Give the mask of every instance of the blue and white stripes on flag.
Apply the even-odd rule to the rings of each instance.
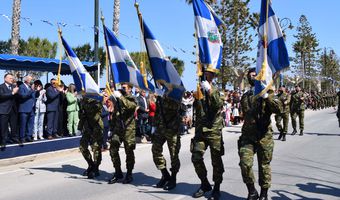
[[[99,89],[99,87],[88,72],[87,71],[79,59],[74,52],[67,43],[65,39],[61,36],[62,43],[66,52],[68,58],[70,63],[70,70],[71,70],[74,81],[74,83],[78,92],[83,91],[88,95],[95,96],[100,96]]]
[[[223,46],[220,33],[217,26],[223,25],[222,21],[218,18],[214,12],[211,7],[202,0],[193,0],[192,5],[193,3],[193,7],[195,18],[195,25],[196,33],[198,40],[199,55],[200,63],[206,65],[208,71],[216,72],[220,69],[222,56],[222,48]]]
[[[145,43],[149,58],[151,67],[152,68],[153,78],[159,83],[166,87],[166,94],[176,100],[180,101],[185,90],[184,86],[180,77],[177,71],[174,66],[169,59],[165,54],[160,44],[156,39],[143,19],[143,30]]]
[[[272,88],[273,82],[273,76],[283,69],[289,67],[289,58],[287,50],[279,23],[272,8],[269,0],[262,0],[260,15],[259,29],[258,30],[259,34],[259,38],[257,60],[256,71],[258,75],[257,75],[255,83],[255,94],[262,95]]]
[[[148,87],[145,86],[144,80],[142,75],[131,58],[128,52],[118,40],[111,30],[104,26],[104,33],[106,38],[108,54],[112,69],[115,83],[129,83],[144,90],[149,90],[154,91],[154,87],[150,81],[148,81]]]

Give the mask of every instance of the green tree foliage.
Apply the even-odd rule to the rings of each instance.
[[[334,51],[335,50],[331,50],[328,54],[326,48],[325,48],[323,53],[318,61],[321,67],[321,75],[322,79],[321,83],[322,91],[330,91],[334,90],[336,85],[335,84],[336,82],[340,82],[340,62],[339,58]]]
[[[57,43],[56,42],[52,43],[47,39],[42,39],[38,37],[29,37],[27,41],[23,42],[20,44],[19,51],[20,55],[26,56],[30,56],[46,58],[55,58],[56,54],[57,47]]]
[[[0,43],[0,54],[9,54],[10,52],[10,48],[11,42],[10,40],[6,41],[1,40]]]
[[[293,50],[296,55],[293,60],[295,64],[292,71],[298,74],[303,78],[303,87],[308,86],[310,92],[312,87],[317,87],[313,83],[312,79],[315,79],[315,76],[318,74],[319,70],[317,62],[318,53],[320,49],[318,49],[319,43],[316,37],[316,34],[312,32],[312,28],[305,15],[301,15],[297,29],[298,34],[293,36],[298,40],[293,44]]]

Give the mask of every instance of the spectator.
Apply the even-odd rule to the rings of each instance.
[[[78,104],[76,88],[74,84],[70,84],[68,90],[68,91],[66,94],[67,103],[68,103],[66,111],[67,111],[67,128],[70,136],[75,136],[78,128],[79,119],[78,114],[79,116],[79,106]]]
[[[46,90],[44,89],[42,89],[39,91],[39,95],[36,99],[35,108],[34,126],[33,139],[35,140],[39,139],[40,140],[45,138],[43,138],[44,122],[44,118],[46,110],[46,104],[45,104],[47,100],[46,94]],[[34,87],[40,87],[42,88],[42,83],[40,80],[36,80],[34,83]]]
[[[240,106],[240,96],[238,92],[236,90],[233,94],[233,99],[232,104],[233,106],[232,113],[234,120],[233,118],[234,125],[238,125],[240,121],[240,116],[239,112]]]
[[[51,86],[47,88],[46,93],[47,100],[46,104],[47,110],[47,129],[48,139],[52,139],[53,137],[57,138],[61,137],[57,134],[58,128],[59,106],[60,96],[61,91],[62,93],[63,88],[59,87],[57,82],[55,79],[51,79]]]
[[[39,94],[39,92],[42,88],[42,86],[40,86],[36,88],[35,87],[32,81],[33,78],[30,76],[25,76],[23,80],[23,84],[19,86],[19,90],[18,94],[19,98],[19,108],[18,108],[20,123],[20,136],[19,140],[22,142],[31,142],[33,141],[32,137],[33,133],[34,123],[35,104],[36,98]]]
[[[9,73],[4,75],[4,83],[0,85],[0,147],[1,151],[4,151],[6,147],[6,142],[8,134],[8,123],[10,123],[11,130],[12,132],[11,134],[12,140],[17,140],[14,142],[18,142],[18,140],[16,132],[17,128],[16,126],[17,118],[15,101],[15,97],[19,89],[19,88],[14,85],[13,86],[14,80],[14,78],[12,74]]]
[[[68,117],[67,110],[68,103],[66,98],[66,94],[68,90],[69,89],[65,86],[63,81],[61,81],[60,87],[62,88],[62,92],[60,93],[59,108],[58,123],[58,127],[57,132],[59,136],[69,136],[68,132],[68,128],[67,126],[68,122],[67,121]]]
[[[140,90],[140,95],[136,98],[138,107],[137,108],[137,131],[136,135],[139,137],[145,136],[147,133],[147,125],[149,114],[149,107],[146,98],[146,94],[145,90]]]
[[[154,127],[154,120],[156,109],[156,104],[155,95],[150,93],[149,93],[148,97],[149,111],[148,125],[149,127],[149,135],[153,134],[152,133],[152,127]]]

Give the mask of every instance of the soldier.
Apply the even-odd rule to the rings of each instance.
[[[271,125],[271,113],[281,113],[282,107],[281,101],[275,98],[275,96],[272,90],[269,91],[261,97],[255,96],[253,90],[254,90],[255,78],[256,75],[255,68],[252,68],[248,71],[247,76],[248,80],[252,88],[243,95],[241,101],[241,106],[244,118],[244,123],[242,127],[242,133],[238,141],[238,152],[240,157],[240,161],[239,165],[241,169],[242,178],[248,189],[248,200],[268,200],[267,193],[271,185],[271,172],[270,161],[271,163],[274,144],[273,139],[273,131]],[[255,180],[252,168],[254,156],[257,152],[257,157],[259,169],[259,184],[261,188],[260,198],[254,184]]]
[[[83,175],[91,179],[99,175],[99,166],[101,162],[102,158],[101,149],[103,139],[103,129],[104,125],[101,116],[102,106],[101,102],[87,97],[83,97],[83,98],[80,102],[80,114],[79,119],[80,119],[78,127],[82,132],[82,137],[80,141],[80,146],[79,148],[83,156],[88,164],[88,168],[84,171]],[[93,153],[93,160],[90,152],[88,148],[89,144],[91,144],[91,148]]]
[[[303,134],[304,126],[304,115],[305,105],[304,101],[305,99],[304,94],[301,90],[301,88],[297,85],[295,86],[295,90],[291,95],[291,110],[290,108],[291,113],[291,117],[293,129],[292,135],[294,135],[297,133],[296,126],[296,118],[298,114],[299,120],[300,136],[304,135]]]
[[[155,120],[155,131],[153,135],[152,142],[152,148],[153,160],[157,168],[161,170],[162,176],[160,180],[156,185],[157,188],[162,188],[165,190],[170,190],[176,187],[176,176],[179,170],[180,166],[180,162],[178,154],[181,146],[180,137],[180,132],[181,118],[180,114],[181,104],[170,98],[166,96],[162,97],[158,95],[157,102]],[[162,153],[163,151],[163,146],[166,141],[168,146],[171,162],[171,177],[166,167],[166,161]]]
[[[221,114],[223,107],[224,98],[215,86],[213,86],[212,81],[215,76],[214,72],[206,71],[204,75],[206,76],[206,81],[201,82],[201,86],[205,94],[202,100],[197,97],[200,95],[196,95],[194,104],[194,108],[196,113],[196,121],[195,135],[191,142],[192,161],[196,172],[201,182],[201,186],[193,195],[194,198],[199,198],[212,189],[207,177],[207,171],[203,159],[204,154],[208,147],[210,147],[211,159],[212,159],[213,173],[214,188],[209,199],[213,200],[220,199],[220,185],[223,179],[224,168],[222,158],[224,154],[224,148],[222,135],[223,119]]]
[[[337,94],[338,102],[338,107],[337,114],[339,125],[340,128],[340,89]]]
[[[121,162],[119,154],[119,150],[121,143],[124,143],[124,147],[126,155],[126,164],[127,172],[125,178],[123,181],[124,185],[133,181],[132,172],[135,162],[134,150],[136,145],[135,132],[136,124],[134,118],[134,113],[137,107],[137,103],[131,93],[133,87],[128,84],[122,84],[122,91],[114,91],[114,98],[110,98],[115,102],[115,107],[114,112],[111,123],[112,130],[112,136],[110,140],[110,154],[115,170],[113,177],[109,180],[108,184],[115,184],[118,180],[123,178],[123,174],[121,168]]]
[[[279,91],[278,96],[277,94],[278,99],[282,102],[282,106],[283,106],[282,112],[275,115],[276,125],[280,133],[278,140],[282,139],[282,141],[286,141],[286,135],[288,131],[289,114],[290,96],[290,95],[286,93],[286,91],[285,86],[281,86],[278,91]],[[281,121],[282,119],[283,121],[283,126],[282,128]]]

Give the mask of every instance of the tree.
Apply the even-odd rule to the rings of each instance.
[[[18,55],[19,44],[20,36],[20,24],[21,6],[21,0],[13,0],[13,5],[12,22],[11,41],[11,54]]]
[[[114,9],[113,16],[113,30],[117,37],[119,33],[119,29],[120,13],[120,0],[114,0],[114,6],[113,11]]]
[[[10,49],[11,43],[11,41],[9,40],[7,41],[0,41],[0,54],[8,54],[12,51]]]
[[[308,87],[310,93],[313,83],[312,79],[315,79],[315,77],[319,71],[317,63],[317,55],[320,49],[318,49],[319,44],[315,33],[312,32],[312,28],[305,15],[301,15],[299,22],[300,23],[297,29],[298,34],[293,36],[298,40],[293,44],[293,49],[296,55],[293,60],[295,64],[293,67],[295,70],[294,72],[299,74],[303,79],[303,87],[305,90],[306,77],[308,80]]]
[[[335,83],[340,81],[340,62],[338,57],[334,51],[335,50],[331,50],[328,55],[327,53],[327,49],[325,48],[323,53],[318,61],[321,67],[321,77],[318,77],[322,79],[321,84],[322,91],[334,91],[335,89]]]

